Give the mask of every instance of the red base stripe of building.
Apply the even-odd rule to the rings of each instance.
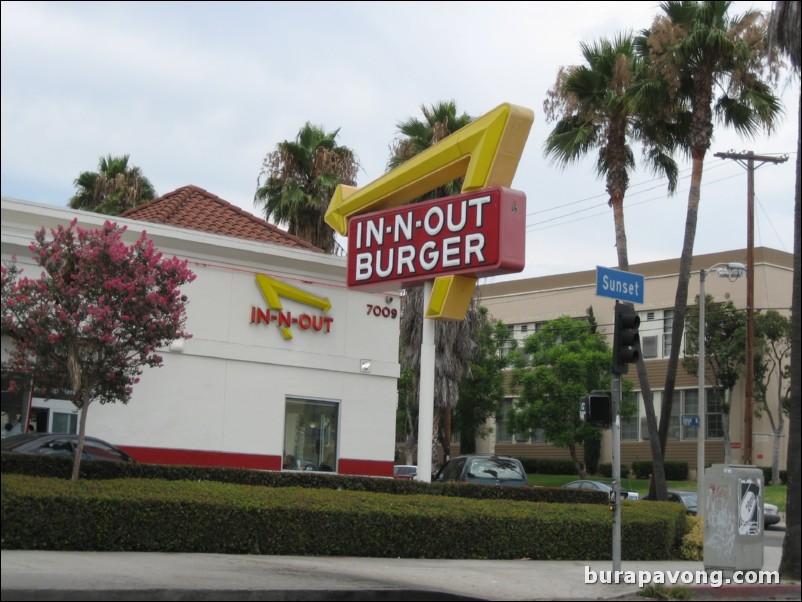
[[[198,466],[208,466],[265,470],[281,470],[282,462],[282,456],[237,453],[214,451],[161,448],[128,446],[117,446],[138,461],[143,463]],[[341,458],[338,463],[339,474],[392,477],[393,472],[393,462]]]

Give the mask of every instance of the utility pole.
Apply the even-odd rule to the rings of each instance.
[[[739,153],[731,152],[715,153],[715,157],[735,160],[747,170],[748,179],[747,196],[747,249],[746,282],[747,291],[746,306],[747,335],[746,348],[744,423],[742,453],[742,464],[752,465],[753,437],[752,433],[754,397],[754,171],[759,167],[767,163],[778,164],[787,161],[787,155],[781,157],[762,155],[755,155],[753,151]]]

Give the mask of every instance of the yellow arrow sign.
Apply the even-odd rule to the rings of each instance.
[[[331,307],[331,303],[329,299],[324,297],[318,297],[288,284],[262,274],[256,274],[256,281],[266,301],[271,309],[281,310],[283,308],[280,297],[294,300],[306,305],[319,308],[324,312],[328,312]],[[280,329],[285,339],[292,339],[293,336],[290,328],[282,327]]]
[[[531,109],[505,103],[481,117],[364,187],[338,186],[329,204],[324,220],[340,234],[347,235],[348,220],[356,215],[403,205],[440,186],[464,175],[463,192],[489,187],[500,186],[510,187],[534,119]],[[437,278],[434,283],[433,300],[437,298],[438,307],[429,306],[426,317],[437,319],[463,319],[473,292],[467,277],[450,276]]]

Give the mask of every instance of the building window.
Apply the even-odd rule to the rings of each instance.
[[[77,434],[78,418],[77,413],[72,413],[58,412],[54,411],[52,415],[52,432],[62,434]]]
[[[724,435],[723,416],[722,398],[725,393],[718,389],[706,389],[707,421],[706,427],[708,439],[723,439]]]
[[[671,342],[673,326],[673,310],[664,310],[663,315],[663,357],[669,357],[671,353],[671,348],[672,344]]]
[[[641,397],[639,393],[637,396],[636,411],[630,416],[627,417],[621,416],[621,441],[638,441],[638,428],[640,404]]]
[[[514,402],[514,398],[505,398],[501,405],[501,409],[496,424],[496,442],[505,443],[513,442],[513,433],[508,431],[508,423],[507,414]]]
[[[642,357],[645,359],[658,357],[658,347],[659,335],[654,335],[652,336],[643,336],[641,339],[641,349]]]
[[[337,471],[337,440],[339,403],[333,402],[287,398],[285,406],[285,428],[283,469],[288,470],[308,470]]]
[[[683,416],[699,416],[698,389],[689,389],[683,391]],[[682,440],[698,440],[698,427],[686,426],[682,425]]]
[[[680,418],[682,409],[681,404],[682,396],[681,391],[675,391],[671,408],[671,414],[668,433],[668,439],[675,440],[680,440],[680,426],[681,422]]]

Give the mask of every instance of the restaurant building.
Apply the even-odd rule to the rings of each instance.
[[[243,467],[261,469],[330,470],[344,474],[391,476],[393,468],[400,305],[397,295],[362,293],[347,289],[345,258],[332,256],[196,186],[186,186],[116,217],[2,198],[2,261],[9,262],[14,256],[25,274],[34,277],[40,273],[27,248],[38,229],[69,225],[76,218],[80,227],[98,229],[108,218],[127,228],[126,239],[133,243],[143,230],[164,255],[186,259],[197,278],[181,290],[188,296],[187,329],[193,337],[175,341],[163,351],[164,363],[160,368],[146,368],[128,404],[90,405],[86,433],[116,444],[141,462]],[[47,432],[77,432],[77,409],[65,400],[45,399],[34,383],[9,391],[9,374],[3,374],[2,426],[18,419],[31,430]],[[11,341],[3,337],[4,358]]]

